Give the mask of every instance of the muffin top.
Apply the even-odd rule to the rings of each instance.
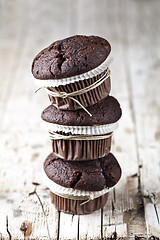
[[[92,115],[93,116],[89,116],[89,115],[85,110],[81,109],[79,109],[75,111],[68,110],[62,111],[53,105],[48,106],[42,113],[41,116],[44,121],[51,123],[70,126],[90,126],[107,124],[114,123],[119,120],[122,114],[119,102],[113,97],[109,96],[107,97],[96,104],[88,107],[87,109]]]
[[[97,36],[92,36],[76,35],[71,37],[53,42],[52,44],[40,52],[34,59],[32,65],[32,72],[34,77],[38,79],[59,79],[78,75],[89,71],[99,66],[107,57],[111,51],[111,47],[108,41],[102,38]]]
[[[96,160],[88,161],[75,161],[77,162],[69,161],[65,161],[58,158],[52,152],[47,158],[44,163],[44,170],[47,176],[56,183],[64,187],[76,189],[88,191],[100,191],[107,187],[113,187],[119,180],[121,176],[121,169],[115,157],[110,153],[106,156],[102,158]]]

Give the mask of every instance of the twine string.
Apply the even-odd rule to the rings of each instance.
[[[85,110],[91,118],[92,115],[80,102],[76,99],[72,97],[69,97],[70,99],[74,101],[81,106],[81,108]]]
[[[83,201],[83,200],[85,201],[80,204],[81,206],[89,202],[90,201],[102,196],[103,195],[105,194],[101,194],[94,196],[93,195],[87,196],[77,196],[66,194],[61,193],[54,191],[53,193],[61,197],[68,199],[74,200],[78,200]],[[108,191],[109,193],[109,190]]]
[[[79,90],[77,90],[73,92],[70,93],[62,92],[57,91],[55,88],[51,87],[46,88],[48,94],[54,97],[58,97],[63,98],[72,97],[83,94],[98,87],[100,85],[110,76],[110,70],[108,67],[104,75],[95,82],[86,87]]]
[[[57,91],[55,87],[45,87],[46,90],[48,95],[52,96],[53,97],[67,98],[69,98],[74,101],[79,105],[80,105],[81,108],[85,110],[90,117],[93,115],[78,101],[78,100],[74,98],[75,96],[83,94],[98,87],[100,85],[110,76],[110,70],[107,66],[107,69],[104,75],[95,82],[86,87],[76,91],[69,93]],[[43,87],[40,88],[35,91],[35,93],[39,91],[39,90],[43,88]]]
[[[113,134],[114,133],[106,134],[90,135],[64,135],[53,131],[49,131],[50,137],[53,140],[61,140],[59,139],[68,140],[95,140],[106,139],[112,136]]]

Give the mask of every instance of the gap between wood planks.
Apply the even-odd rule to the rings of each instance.
[[[57,234],[57,240],[59,240],[60,228],[60,216],[61,212],[59,210],[58,213],[58,221]]]
[[[8,227],[8,216],[6,216],[6,230],[8,234],[9,240],[13,239],[12,238],[11,234]]]

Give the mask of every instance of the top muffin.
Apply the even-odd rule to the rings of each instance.
[[[108,41],[100,37],[96,36],[89,36],[77,35],[65,39],[54,42],[48,47],[41,51],[34,59],[32,65],[32,72],[35,78],[44,80],[51,79],[58,79],[75,76],[89,71],[99,66],[108,56],[111,50],[111,47]]]

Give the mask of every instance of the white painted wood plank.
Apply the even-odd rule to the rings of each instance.
[[[134,6],[131,2],[127,7],[132,9],[132,14],[130,14],[129,23],[133,25],[134,31],[134,35],[139,35],[139,43],[135,45],[134,50],[131,44],[129,54],[129,59],[133,59],[129,63],[131,74],[131,82],[133,90],[132,94],[133,98],[134,109],[136,124],[137,138],[139,150],[139,156],[140,160],[144,166],[141,171],[142,173],[142,186],[144,190],[154,192],[159,191],[159,180],[160,178],[159,171],[157,171],[159,164],[159,139],[156,138],[157,131],[159,131],[159,107],[160,103],[159,96],[159,69],[154,66],[154,62],[160,56],[160,52],[158,46],[160,39],[159,35],[157,36],[155,41],[150,37],[154,32],[154,19],[156,22],[156,16],[158,19],[158,12],[153,19],[153,15],[155,8],[158,8],[158,2],[154,0],[154,4],[152,6],[152,11],[150,11],[151,4],[146,5],[141,12],[141,16],[137,15],[137,21],[135,21],[135,13],[140,11],[138,6]],[[133,29],[129,31],[129,41],[133,40]],[[142,27],[144,30],[143,34],[141,33]],[[154,171],[154,179],[152,174]],[[154,47],[151,46],[155,43]],[[155,58],[152,56],[155,55]],[[152,184],[154,181],[154,185]]]
[[[129,48],[128,61],[127,65],[130,73],[131,89],[131,101],[133,105],[133,109],[135,118],[135,124],[137,136],[138,151],[139,165],[141,165],[140,171],[142,192],[146,196],[150,197],[152,194],[159,199],[160,174],[159,168],[160,164],[160,160],[159,140],[158,136],[159,130],[159,105],[160,107],[159,92],[160,87],[159,80],[159,68],[157,65],[160,54],[159,49],[160,37],[158,33],[159,31],[159,24],[156,29],[154,25],[158,22],[159,16],[159,1],[154,1],[145,5],[145,1],[141,1],[138,6],[130,0],[127,4],[127,10],[131,10],[129,14],[126,10],[128,20],[127,25],[128,44]],[[144,200],[145,215],[147,227],[147,232],[148,236],[152,236],[159,237],[159,230],[160,226],[158,220],[156,210],[156,204],[149,204]],[[152,217],[154,222],[154,228],[150,226]]]
[[[29,192],[33,192],[34,186],[32,185],[32,179],[35,180],[33,177],[33,173],[27,173],[27,177],[29,178],[31,182],[26,183],[22,182],[23,176],[26,176],[26,169],[23,169],[23,166],[19,166],[21,167],[21,173],[19,173],[17,177],[12,179],[12,182],[9,182],[9,178],[18,172],[19,172],[19,168],[17,167],[12,168],[10,171],[4,171],[5,175],[1,181],[3,188],[3,190],[1,186],[1,194],[0,215],[3,223],[0,227],[0,231],[3,237],[7,236],[6,229],[6,216],[8,216],[9,230],[13,239],[17,239],[24,238],[20,230],[23,221],[28,220],[32,225],[32,232],[31,237],[36,238],[38,232],[39,239],[48,239],[47,223],[48,225],[50,234],[53,238],[57,233],[57,211],[55,211],[53,205],[51,204],[48,191],[44,190],[46,186],[42,185],[38,186],[37,191],[38,195],[40,198],[44,207],[45,215],[42,210],[42,208],[36,194],[29,196]],[[55,223],[55,228],[52,227],[53,220]]]
[[[150,201],[145,199],[144,201],[145,205],[145,214],[147,230],[148,237],[154,236],[156,237],[160,237],[160,229],[159,216],[158,217],[158,222],[157,219],[157,214],[159,215],[159,211],[160,205],[155,205],[152,203],[150,203]],[[155,210],[156,208],[156,212]]]
[[[135,218],[139,207],[136,203],[136,199],[138,192],[138,172],[137,151],[135,141],[135,137],[134,124],[132,116],[132,110],[129,104],[130,93],[127,86],[127,78],[125,68],[124,54],[124,50],[121,45],[121,21],[119,18],[118,13],[121,3],[117,4],[117,1],[112,1],[113,3],[111,6],[106,3],[106,5],[110,10],[110,15],[106,14],[105,22],[109,22],[112,27],[112,31],[107,31],[112,35],[110,36],[112,45],[113,63],[111,64],[112,72],[112,91],[113,95],[117,97],[122,107],[123,113],[122,118],[120,122],[120,127],[115,133],[113,138],[114,142],[112,147],[112,151],[115,155],[120,163],[122,170],[122,177],[118,185],[115,190],[115,194],[111,198],[111,203],[106,205],[104,213],[105,213],[104,230],[104,237],[112,237],[116,229],[117,238],[122,236],[128,238],[136,235],[139,236],[143,233],[145,236],[144,226],[142,230],[138,228],[139,222],[137,221],[136,223],[132,221],[133,217]],[[144,216],[139,220],[141,220],[144,225]]]
[[[88,215],[80,216],[79,225],[79,231],[80,235],[79,238],[80,240],[87,239],[101,239],[101,210],[99,210],[94,212],[90,215]],[[86,226],[88,227],[85,227]]]
[[[76,215],[73,216],[73,215],[66,214],[62,212],[60,214],[60,226],[59,239],[67,240],[70,239],[77,239],[78,233],[78,216]]]
[[[1,115],[4,116],[6,111],[4,106],[7,105],[7,101],[8,97],[10,94],[12,87],[14,83],[15,74],[15,70],[19,62],[21,57],[21,53],[22,49],[20,39],[23,43],[26,35],[26,27],[23,31],[24,25],[28,24],[27,23],[26,15],[24,12],[24,16],[22,19],[22,14],[24,11],[24,6],[19,2],[21,1],[16,1],[14,5],[12,1],[3,1],[1,7],[1,29],[0,33],[1,41],[0,52],[1,50],[0,66],[1,78],[0,101],[0,107]],[[28,8],[28,4],[26,4],[26,9]],[[15,7],[18,5],[20,7]],[[2,118],[1,116],[1,120],[2,122]]]
[[[118,224],[120,225],[116,225],[106,226],[104,230],[104,236],[107,236],[108,239],[117,239],[115,238],[122,239],[120,238],[124,239],[125,239],[125,238],[127,235],[127,224]]]

